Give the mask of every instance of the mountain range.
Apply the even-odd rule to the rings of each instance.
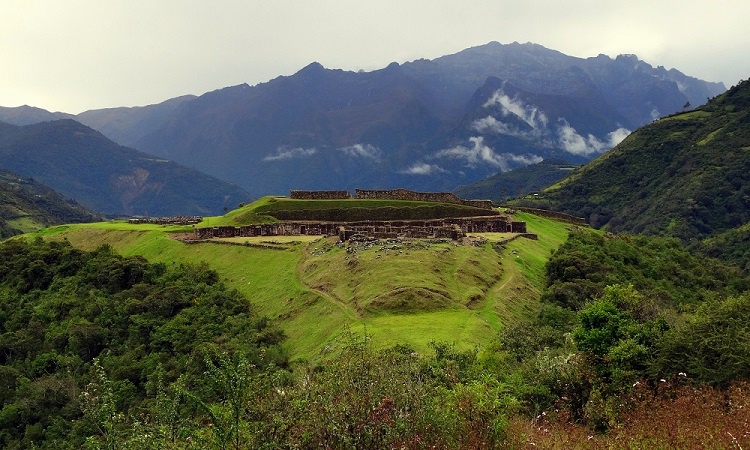
[[[554,157],[577,163],[587,162],[619,142],[631,131],[660,117],[700,104],[725,90],[724,84],[706,82],[663,67],[654,67],[632,55],[577,58],[534,44],[502,44],[494,42],[431,60],[422,59],[369,72],[328,69],[314,62],[296,73],[253,86],[246,84],[219,89],[197,97],[183,96],[152,106],[87,111],[73,117],[122,144],[199,170],[247,189],[252,196],[287,193],[291,189],[405,188],[420,190],[449,190],[507,170]],[[0,120],[16,123],[45,115],[28,107],[0,109]],[[48,119],[66,117],[63,113],[48,113]]]

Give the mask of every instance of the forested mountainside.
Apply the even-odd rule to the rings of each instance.
[[[546,159],[541,162],[499,173],[474,183],[456,188],[453,193],[461,198],[472,199],[489,199],[496,202],[501,202],[513,198],[521,197],[550,186],[569,175],[575,169],[580,165],[557,159]]]
[[[22,126],[0,123],[0,168],[9,170],[23,177],[32,177],[92,210],[109,215],[150,215],[154,216],[215,214],[248,200],[248,194],[240,188],[170,161],[115,144],[100,133],[70,119]]]
[[[28,232],[52,225],[70,223],[92,222],[102,220],[101,216],[86,209],[75,201],[65,198],[53,190],[37,182],[31,178],[24,178],[10,172],[0,170],[0,240],[18,234]]]
[[[709,239],[703,245],[715,255],[725,255],[745,266],[748,262],[748,237],[745,225],[750,219],[750,82],[744,81],[702,107],[663,118],[636,131],[611,151],[584,166],[557,185],[547,189],[539,199],[528,203],[560,210],[575,215],[586,217],[594,227],[604,227],[609,231],[672,235],[689,242]]]

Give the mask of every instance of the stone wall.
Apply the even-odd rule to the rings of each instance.
[[[451,193],[439,192],[417,192],[404,189],[380,190],[373,190],[355,189],[355,199],[402,200],[432,202],[437,202],[466,205],[486,209],[492,209],[493,205],[491,201],[487,200],[463,200]]]
[[[290,190],[290,198],[294,199],[317,200],[344,199],[349,199],[352,197],[348,191],[314,191],[294,190]]]
[[[233,237],[279,236],[314,235],[334,235],[338,233],[338,228],[336,224],[325,222],[278,222],[274,223],[235,227],[229,226],[198,228],[195,229],[195,238],[200,239]]]
[[[401,237],[424,238],[445,238],[458,239],[469,233],[500,232],[526,233],[526,222],[513,222],[506,216],[487,216],[483,217],[425,220],[338,222],[282,222],[236,227],[226,226],[202,228],[195,229],[195,239],[235,237],[273,236],[318,235],[338,236],[345,240],[355,233],[380,238]]]
[[[134,224],[148,224],[171,225],[186,225],[197,224],[203,220],[203,216],[172,216],[170,217],[157,217],[147,218],[137,217],[129,219],[127,223]]]

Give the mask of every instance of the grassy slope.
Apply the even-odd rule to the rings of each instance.
[[[173,263],[177,261],[205,262],[220,273],[227,284],[241,291],[255,304],[261,314],[277,319],[288,336],[288,348],[293,358],[314,359],[346,328],[369,333],[377,347],[405,343],[420,351],[426,350],[431,340],[454,342],[461,348],[487,344],[505,322],[526,317],[534,311],[543,285],[544,265],[552,249],[560,245],[567,236],[566,224],[519,212],[518,219],[527,221],[529,231],[539,234],[540,240],[518,239],[508,244],[499,254],[490,243],[482,247],[461,247],[450,244],[431,244],[429,249],[415,247],[381,251],[376,247],[358,252],[356,268],[349,265],[353,257],[327,239],[310,242],[283,242],[284,250],[214,244],[187,245],[170,238],[166,232],[185,231],[191,227],[135,226],[120,222],[61,226],[37,233],[51,239],[66,239],[79,248],[92,249],[106,242],[123,255],[141,255],[154,262]]]

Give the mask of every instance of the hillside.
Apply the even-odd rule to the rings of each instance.
[[[233,207],[248,198],[248,194],[238,187],[218,180],[195,170],[115,144],[100,133],[69,119],[24,126],[17,126],[0,123],[0,167],[24,177],[32,177],[93,210],[109,215],[142,215],[163,216],[219,213],[226,207]]]
[[[462,198],[481,199],[489,199],[496,202],[501,202],[511,198],[521,197],[552,185],[570,174],[578,165],[572,164],[562,160],[546,159],[541,162],[518,168],[505,172],[501,172],[492,176],[469,185],[461,186],[454,189],[453,193]]]
[[[56,227],[40,234],[49,239],[64,239],[85,251],[106,243],[123,255],[142,255],[152,262],[203,261],[218,272],[228,285],[237,289],[251,299],[259,313],[275,320],[287,335],[290,354],[296,358],[318,358],[320,350],[345,329],[366,330],[380,347],[405,342],[424,351],[431,340],[454,342],[463,349],[488,343],[502,323],[530,317],[543,287],[544,264],[551,251],[565,240],[568,225],[518,212],[517,220],[526,220],[529,232],[539,234],[539,240],[518,239],[501,246],[492,243],[510,237],[504,234],[488,235],[489,241],[479,246],[460,246],[447,242],[416,241],[412,243],[385,242],[360,246],[356,243],[338,247],[331,240],[304,236],[236,238],[189,245],[171,238],[168,233],[191,231],[190,227],[124,224],[117,222]],[[197,226],[233,224],[259,216],[253,209],[269,204],[266,198],[228,214],[226,218],[210,217]]]
[[[31,232],[48,226],[69,223],[93,222],[101,220],[101,216],[86,209],[72,200],[66,199],[53,190],[37,182],[31,178],[23,178],[11,172],[0,170],[0,240],[18,234]]]
[[[661,119],[636,131],[610,152],[586,165],[559,184],[549,189],[534,203],[588,218],[593,226],[619,232],[674,235],[686,241],[699,240],[740,227],[750,221],[750,152],[750,82],[744,81],[700,108]],[[730,250],[733,239],[725,240],[723,245]],[[735,243],[741,243],[740,233],[733,233],[739,240]]]
[[[192,244],[170,237],[191,232],[191,227],[115,222],[60,226],[2,243],[0,312],[10,320],[0,324],[0,368],[7,382],[0,419],[0,445],[56,448],[85,441],[92,445],[163,446],[186,448],[234,448],[287,447],[424,448],[425,442],[438,448],[526,448],[531,441],[545,448],[570,448],[572,443],[598,447],[649,447],[655,442],[668,442],[676,448],[706,448],[706,436],[723,447],[744,444],[748,395],[748,313],[750,280],[733,266],[691,254],[677,239],[607,234],[523,213],[515,213],[539,239],[514,239],[504,233],[476,234],[473,246],[435,239],[337,242],[336,238],[308,236],[271,236],[216,239]],[[206,218],[200,226],[259,218],[282,199],[265,198],[220,217]]]

